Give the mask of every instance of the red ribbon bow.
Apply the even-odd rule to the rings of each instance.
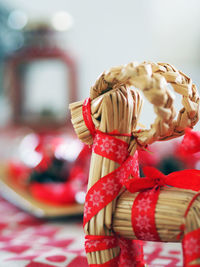
[[[168,175],[165,175],[161,172],[155,168],[147,166],[143,168],[143,171],[146,177],[142,178],[134,178],[129,180],[124,183],[126,187],[129,191],[133,193],[152,188],[158,188],[164,186],[171,186],[183,189],[188,189],[196,191],[200,191],[200,171],[198,170],[191,169],[189,170],[185,170],[174,172]]]

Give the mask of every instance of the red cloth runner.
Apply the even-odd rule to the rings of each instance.
[[[59,267],[63,266],[68,267],[73,267],[77,266],[82,267],[88,267],[86,256],[83,245],[83,230],[80,223],[69,222],[67,225],[65,219],[61,222],[52,224],[52,221],[38,219],[23,211],[17,208],[0,197],[0,208],[1,212],[0,229],[0,244],[1,248],[0,261],[0,266],[35,267]],[[148,266],[159,267],[182,267],[183,265],[181,259],[181,249],[180,244],[173,243],[173,244],[153,242],[142,242],[144,245],[145,255]],[[127,248],[128,252],[137,251]]]

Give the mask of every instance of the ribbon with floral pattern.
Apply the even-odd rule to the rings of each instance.
[[[88,190],[85,201],[84,214],[84,220],[83,225],[84,225],[103,208],[116,198],[120,191],[123,185],[130,175],[133,174],[138,176],[139,168],[137,158],[137,153],[135,153],[134,156],[129,156],[117,169],[105,176],[100,179]],[[108,150],[105,153],[104,147],[101,147],[100,142],[98,146],[94,142],[94,151],[96,154],[98,150],[98,155],[104,155],[104,157],[111,159],[113,152],[112,150]],[[121,140],[114,137],[109,136],[108,140],[112,141],[113,148],[118,146]],[[117,162],[123,161],[121,156],[121,159],[117,159]],[[107,145],[102,140],[101,141],[102,144]],[[113,160],[117,158],[116,154]]]

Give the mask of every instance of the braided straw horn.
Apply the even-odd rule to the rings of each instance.
[[[171,65],[170,64],[162,63],[144,62],[140,64],[133,62],[126,65],[112,68],[108,71],[103,73],[96,82],[90,91],[90,98],[94,99],[99,96],[112,89],[122,85],[133,86],[141,90],[149,102],[154,105],[154,110],[157,116],[154,122],[148,130],[143,130],[139,132],[134,132],[133,134],[137,141],[137,144],[134,140],[130,150],[135,150],[137,145],[144,146],[160,140],[168,140],[183,135],[185,128],[189,127],[191,128],[199,121],[199,96],[196,87],[192,82],[191,79]],[[175,119],[176,114],[173,102],[173,97],[167,86],[169,82],[175,91],[182,96],[182,103],[183,107],[179,112],[177,119]]]

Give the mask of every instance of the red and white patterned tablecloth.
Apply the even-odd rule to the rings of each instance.
[[[63,221],[45,221],[37,219],[22,211],[6,201],[0,198],[0,267],[84,267],[88,266],[84,250],[84,236],[82,228],[82,223]],[[168,244],[149,242],[145,242],[144,250],[146,262],[152,267],[162,267],[166,266],[171,267],[182,266],[182,261],[181,248],[180,244]]]

